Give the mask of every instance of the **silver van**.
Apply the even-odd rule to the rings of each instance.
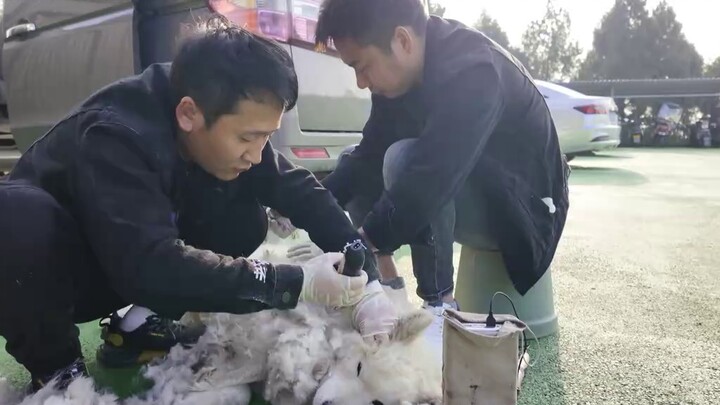
[[[273,145],[295,163],[312,170],[319,178],[333,170],[339,153],[348,145],[359,142],[362,129],[370,113],[370,92],[357,88],[353,70],[345,65],[332,52],[320,53],[313,50],[313,40],[321,0],[5,0],[3,20],[6,36],[2,52],[2,71],[6,84],[7,105],[12,133],[21,152],[25,151],[31,144],[82,100],[101,87],[118,79],[138,73],[152,63],[170,61],[184,30],[195,21],[202,20],[214,12],[222,14],[235,23],[278,40],[292,55],[298,75],[300,96],[296,108],[285,115],[281,129],[272,139]]]

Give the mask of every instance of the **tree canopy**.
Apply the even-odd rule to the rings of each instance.
[[[579,78],[583,80],[606,79],[686,78],[702,76],[703,60],[695,48],[687,39],[682,31],[682,24],[678,22],[674,10],[664,1],[659,4],[651,14],[647,11],[646,0],[616,0],[614,6],[604,17],[600,26],[595,30],[593,46],[579,69]]]

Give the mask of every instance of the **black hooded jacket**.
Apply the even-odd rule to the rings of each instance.
[[[490,225],[502,252],[510,278],[522,295],[534,285],[550,266],[563,230],[569,205],[567,183],[568,167],[560,150],[557,132],[545,101],[527,71],[512,55],[482,34],[459,23],[432,16],[427,23],[425,64],[422,83],[400,98],[390,99],[374,95],[370,117],[364,129],[362,141],[348,157],[349,163],[322,181],[344,207],[352,195],[354,179],[367,175],[368,163],[381,170],[384,155],[389,146],[400,139],[417,137],[417,142],[400,179],[382,195],[365,221],[363,229],[377,249],[388,250],[415,241],[442,207],[455,197],[466,182],[481,193],[489,212]],[[554,209],[542,201],[551,198]]]
[[[270,308],[291,308],[296,305],[304,277],[299,266],[257,263],[241,257],[228,257],[187,245],[180,238],[176,221],[187,196],[203,200],[201,206],[220,212],[240,196],[276,210],[310,235],[311,239],[324,251],[341,251],[346,243],[358,239],[359,235],[333,197],[309,171],[295,166],[268,144],[262,152],[262,162],[230,182],[222,182],[209,176],[195,176],[199,168],[183,160],[178,152],[175,115],[169,80],[170,64],[157,64],[149,67],[140,75],[121,80],[96,92],[41,138],[25,153],[9,176],[9,180],[33,184],[47,191],[76,219],[90,246],[115,290],[128,302],[148,307],[161,314],[175,317],[187,311],[245,313]],[[378,279],[374,265],[365,267],[370,279]],[[189,177],[205,179],[195,188],[190,186]]]

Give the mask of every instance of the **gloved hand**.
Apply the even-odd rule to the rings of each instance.
[[[267,212],[269,229],[279,237],[284,239],[291,235],[296,229],[288,218],[286,218],[281,215],[273,209],[268,209]]]
[[[388,341],[389,337],[396,325],[399,317],[396,308],[382,288],[379,281],[375,280],[365,287],[365,293],[360,301],[354,308],[352,317],[354,326],[361,334],[364,339],[367,343],[380,343]]]
[[[298,263],[303,263],[323,254],[324,252],[316,245],[312,242],[306,242],[295,245],[288,249],[286,257]]]
[[[338,273],[334,266],[342,263],[344,257],[342,253],[327,253],[310,260],[302,266],[304,276],[300,299],[307,302],[312,302],[331,307],[350,307],[358,303],[363,297],[367,280],[367,274],[363,271],[359,277],[349,277]]]

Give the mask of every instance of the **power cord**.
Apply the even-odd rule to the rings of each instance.
[[[519,317],[517,311],[511,298],[504,292],[499,291],[494,293],[490,301],[489,306],[488,316],[486,320],[486,327],[495,327],[497,324],[497,322],[493,315],[492,310],[494,300],[497,295],[501,295],[505,296],[510,303],[516,316],[519,320]]]
[[[497,326],[497,321],[493,315],[492,309],[494,300],[497,295],[501,295],[507,298],[511,305],[516,318],[520,319],[513,301],[506,293],[499,291],[495,292],[490,300],[488,314],[485,322],[487,327],[493,327]],[[517,372],[519,373],[525,355],[528,351],[529,346],[525,329],[522,331],[522,338],[519,348],[521,352],[520,359]],[[530,332],[539,346],[539,342],[533,331],[529,327],[525,328],[530,331]],[[528,364],[529,368],[533,366],[537,360],[536,358],[531,364]]]

